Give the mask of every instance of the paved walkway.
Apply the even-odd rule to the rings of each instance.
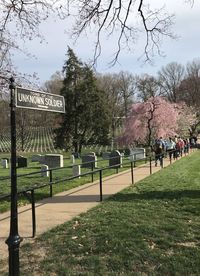
[[[52,197],[40,201],[36,203],[36,236],[60,224],[61,224],[86,211],[100,203],[100,196],[99,181],[94,181],[96,182],[86,184],[76,188],[58,194]],[[103,178],[103,199],[104,199],[114,194],[131,185],[131,169],[105,178]],[[18,208],[18,221],[19,235],[24,238],[22,244],[31,238],[32,232],[32,220],[31,205],[26,205],[26,206]],[[8,258],[8,248],[5,242],[9,234],[10,222],[10,212],[0,214],[0,259]],[[134,169],[134,183],[135,183],[150,175],[150,168],[148,163]],[[152,173],[157,172],[161,168],[154,166],[152,161]],[[169,165],[169,160],[165,159],[164,163],[164,167]]]

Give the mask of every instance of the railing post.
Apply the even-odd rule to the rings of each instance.
[[[91,169],[92,173],[91,176],[92,174],[91,179],[92,183],[94,180],[94,176],[93,172],[94,168],[94,163],[92,161],[91,165]]]
[[[53,195],[52,184],[52,170],[49,170],[50,174],[50,180],[49,178],[50,184],[50,197],[54,196]]]
[[[152,160],[150,155],[149,159],[150,163],[150,176],[152,173]]]
[[[99,176],[100,190],[100,201],[104,200],[103,199],[102,188],[102,170],[99,171]]]
[[[49,177],[49,182],[52,182],[53,180],[52,170],[49,170],[49,174],[50,172]]]
[[[133,166],[133,162],[131,162],[131,174],[132,184],[134,184],[134,177]]]
[[[35,208],[35,200],[34,193],[34,189],[32,189],[31,192],[31,196],[32,212],[32,236],[34,239],[36,232],[36,223]]]

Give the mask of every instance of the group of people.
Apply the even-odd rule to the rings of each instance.
[[[155,166],[157,166],[158,162],[160,162],[160,166],[163,167],[163,159],[165,154],[168,153],[170,161],[171,163],[172,157],[174,160],[178,158],[178,157],[182,157],[182,155],[187,153],[189,152],[190,144],[191,143],[189,139],[184,139],[180,137],[175,136],[172,140],[172,137],[169,137],[169,139],[165,140],[161,137],[155,140],[155,142],[153,146],[153,150],[155,153]]]

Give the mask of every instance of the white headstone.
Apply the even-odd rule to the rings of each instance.
[[[38,155],[38,161],[40,164],[44,164],[45,160],[45,155]]]
[[[49,166],[49,168],[63,167],[63,155],[57,154],[46,154],[44,160],[44,164],[48,166]]]
[[[89,153],[85,155],[89,155],[96,156],[95,152],[89,152]]]
[[[102,157],[104,160],[108,160],[110,157],[111,152],[104,152],[102,153]]]
[[[146,157],[146,153],[145,148],[134,148],[130,150],[130,161],[134,161],[142,159],[145,159]]]
[[[31,158],[31,162],[39,162],[40,158],[41,157],[38,157],[42,155],[33,155]]]
[[[74,165],[73,168],[73,176],[79,176],[81,175],[81,166],[79,165]],[[79,178],[80,178],[81,177],[79,177]]]
[[[44,160],[44,155],[39,154],[35,154],[37,155],[33,155],[31,158],[31,161],[34,162],[38,162],[42,164]]]
[[[82,168],[91,168],[93,165],[93,168],[96,168],[97,166],[97,157],[94,152],[94,155],[92,152],[90,155],[90,153],[86,155],[83,155],[82,158]]]
[[[41,176],[46,177],[50,176],[49,175],[49,170],[48,172],[49,167],[46,165],[42,165],[41,168]]]
[[[8,163],[7,159],[2,159],[1,163],[3,168],[8,168]]]
[[[119,168],[122,167],[122,157],[119,151],[117,150],[111,152],[109,162],[109,166],[111,166],[120,165],[118,166]]]
[[[71,155],[70,159],[72,164],[75,164],[75,159],[74,155]]]

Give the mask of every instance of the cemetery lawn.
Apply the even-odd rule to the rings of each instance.
[[[185,157],[171,165],[117,194],[91,210],[58,227],[42,235],[35,240],[21,247],[20,252],[20,264],[21,275],[121,275],[200,275],[200,172],[199,168],[200,160],[200,152],[195,152],[189,156]]]
[[[49,183],[49,177],[42,177],[40,172],[41,166],[39,163],[30,161],[30,157],[27,153],[28,163],[28,168],[21,168],[17,169],[17,181],[18,191],[25,190],[31,187],[37,187]],[[58,183],[52,186],[53,188],[53,195],[60,192],[66,191],[90,182],[93,180],[91,175],[81,177],[80,179],[67,180],[63,182]],[[71,177],[72,177],[72,171],[70,159],[64,159],[64,168],[57,170],[53,170],[52,173],[53,181],[57,181]],[[0,197],[10,193],[10,178],[4,179],[9,176],[9,169],[0,168]],[[35,189],[35,200],[37,201],[49,197],[50,193],[50,189],[48,185],[47,187],[43,188]],[[4,199],[0,201],[0,213],[4,212],[10,209],[10,199],[6,200]],[[127,157],[123,162],[123,167],[119,169],[119,172],[130,169],[130,162]],[[101,168],[109,166],[109,161],[98,158],[98,168]],[[21,194],[18,199],[18,205],[21,206],[25,205],[30,202]],[[103,170],[103,177],[116,173],[116,169],[115,168],[111,169]],[[91,169],[81,168],[81,174],[86,173],[91,171]],[[99,179],[99,173],[94,173],[94,181]],[[32,173],[34,172],[38,172],[38,174],[23,176],[19,176],[26,174]],[[77,159],[75,164],[81,164],[81,159]],[[145,161],[140,161],[135,165],[139,165]]]

